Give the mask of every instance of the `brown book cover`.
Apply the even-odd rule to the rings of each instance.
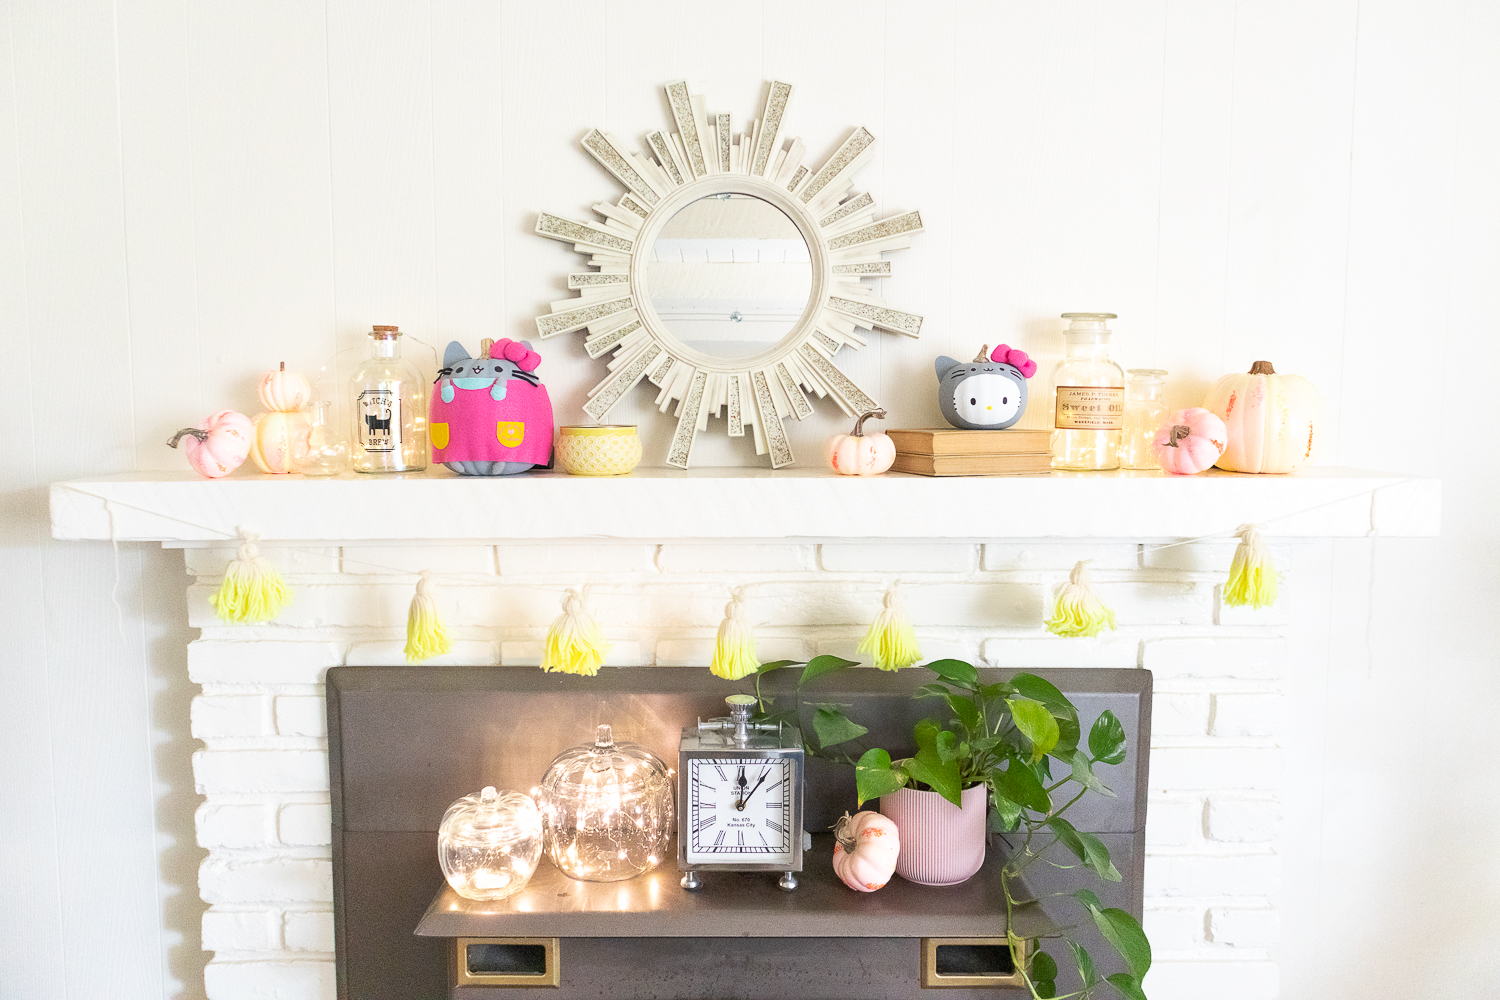
[[[932,456],[898,453],[892,467],[893,471],[932,476],[970,476],[1043,474],[1051,472],[1051,452],[1025,454]]]
[[[943,456],[972,455],[1002,455],[1046,452],[1050,450],[1052,430],[1047,429],[964,430],[953,428],[934,428],[930,429],[892,429],[885,431],[895,444],[898,453],[912,455]]]

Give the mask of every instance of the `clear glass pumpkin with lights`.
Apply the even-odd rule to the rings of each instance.
[[[439,831],[439,853],[441,866],[448,883],[459,895],[472,900],[493,900],[505,898],[521,890],[531,878],[539,861],[543,842],[541,814],[532,798],[524,793],[487,786],[477,795],[468,795],[453,802],[444,815]]]
[[[674,828],[672,777],[667,765],[647,748],[633,743],[613,741],[611,725],[599,725],[595,742],[570,748],[553,759],[537,793],[543,821],[545,851],[555,866],[566,875],[579,880],[606,882],[625,880],[655,868],[666,855]]]

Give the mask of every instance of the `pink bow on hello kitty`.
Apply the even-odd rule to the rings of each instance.
[[[531,350],[523,343],[505,338],[494,341],[490,349],[489,355],[491,359],[512,361],[520,369],[528,372],[533,371],[539,366],[541,359],[539,353]]]
[[[1012,349],[1004,344],[999,344],[991,354],[992,361],[1011,365],[1020,371],[1023,376],[1028,379],[1034,376],[1037,369],[1035,361],[1031,360],[1026,353],[1018,349]]]

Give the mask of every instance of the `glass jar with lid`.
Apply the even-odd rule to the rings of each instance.
[[[1120,453],[1121,468],[1140,470],[1155,470],[1160,468],[1151,449],[1155,434],[1168,415],[1168,409],[1162,398],[1163,388],[1168,371],[1157,369],[1129,369],[1127,373],[1126,396]]]
[[[1064,313],[1061,317],[1071,323],[1064,332],[1065,354],[1053,370],[1053,408],[1052,465],[1053,469],[1087,471],[1118,469],[1118,455],[1124,411],[1124,371],[1109,356],[1110,331],[1106,322],[1117,317],[1111,313]]]
[[[625,880],[655,868],[666,855],[673,832],[673,786],[668,766],[646,747],[627,742],[615,743],[610,724],[598,725],[595,742],[569,748],[553,760],[542,781],[539,796],[544,828],[544,844],[548,857],[561,872],[575,879],[604,882]]]
[[[351,396],[353,428],[352,466],[354,471],[364,473],[393,473],[422,471],[428,466],[426,383],[415,367],[401,357],[399,328],[395,326],[374,326],[370,334],[370,356],[355,369],[351,382]]]
[[[487,786],[477,795],[468,795],[453,802],[444,815],[439,832],[439,861],[448,883],[460,896],[473,900],[493,900],[507,897],[523,889],[537,868],[542,848],[542,825],[540,813],[532,799],[523,793]]]

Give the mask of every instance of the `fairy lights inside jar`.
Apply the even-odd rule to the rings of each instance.
[[[610,724],[597,727],[595,742],[564,750],[550,765],[538,791],[546,853],[555,866],[565,874],[576,879],[605,882],[628,879],[655,868],[665,856],[673,828],[673,790],[670,772],[665,763],[647,748],[629,742],[615,743]]]
[[[531,797],[516,791],[500,791],[489,785],[478,794],[457,799],[446,811],[439,832],[440,863],[448,883],[459,895],[472,900],[494,900],[508,897],[524,888],[538,864],[542,848],[542,817]]]

